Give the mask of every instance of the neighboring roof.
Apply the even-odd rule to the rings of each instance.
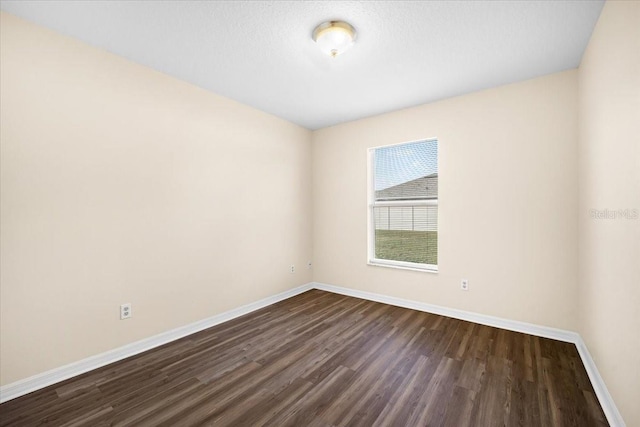
[[[381,190],[376,191],[375,197],[377,201],[407,200],[430,199],[438,199],[438,173],[434,173],[429,175],[419,178]]]

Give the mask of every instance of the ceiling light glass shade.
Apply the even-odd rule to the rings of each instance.
[[[354,42],[356,33],[354,27],[347,23],[342,21],[328,21],[317,26],[313,32],[313,39],[318,45],[322,51],[331,56],[334,57],[342,53],[351,47]]]

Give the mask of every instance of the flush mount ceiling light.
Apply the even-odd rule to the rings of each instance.
[[[350,48],[354,42],[356,34],[354,27],[348,23],[343,21],[329,21],[319,24],[314,30],[312,36],[313,40],[317,43],[321,50],[332,57],[335,57]]]

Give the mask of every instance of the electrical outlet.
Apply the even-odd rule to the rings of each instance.
[[[461,282],[461,289],[464,291],[468,291],[469,289],[469,283],[467,279],[462,279]]]
[[[120,306],[120,319],[122,320],[130,318],[132,315],[131,303],[126,303],[121,305]]]
[[[308,269],[311,269],[312,267],[312,261],[308,261]]]
[[[295,265],[291,265],[290,269],[290,273],[293,273],[291,274],[295,273]]]

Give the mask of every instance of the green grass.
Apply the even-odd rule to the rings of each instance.
[[[437,266],[437,231],[415,231],[393,230],[375,230],[375,246],[376,258],[381,259],[419,263],[433,264]]]

